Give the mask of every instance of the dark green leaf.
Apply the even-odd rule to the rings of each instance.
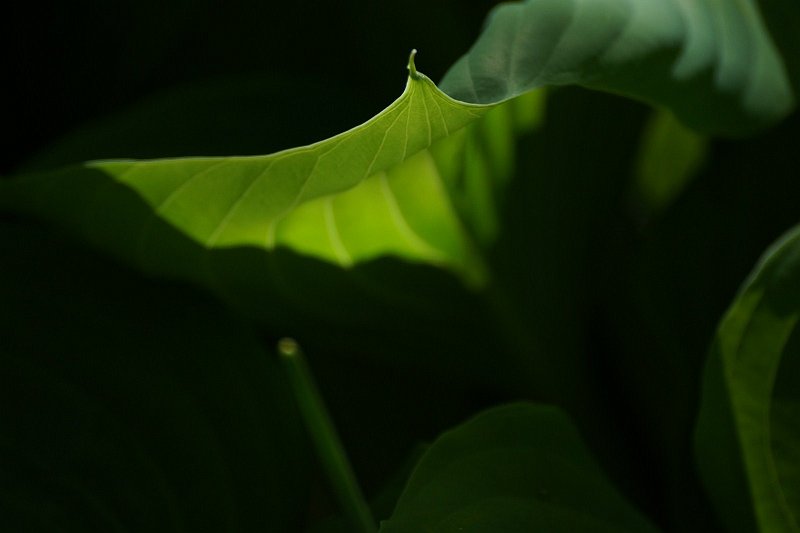
[[[0,455],[0,513],[5,531],[284,531],[297,529],[305,514],[309,456],[293,402],[276,357],[263,352],[253,334],[211,301],[183,288],[150,282],[31,228],[7,224],[0,226],[0,241],[8,254],[0,264]],[[57,269],[50,261],[58,256]]]
[[[800,502],[800,343],[800,226],[787,234],[766,253],[742,289],[720,324],[706,371],[701,409],[697,427],[696,446],[698,463],[708,490],[731,531],[751,531],[757,526],[759,530],[773,532],[794,532],[799,530]]]
[[[530,404],[515,404],[490,410],[443,434],[422,457],[399,500],[392,517],[382,525],[381,532],[389,533],[428,531],[433,532],[451,532],[609,531],[654,531],[653,527],[611,486],[595,463],[569,419],[558,409]]]
[[[442,90],[458,99],[473,102],[490,103],[506,100],[537,86],[575,84],[616,93],[667,106],[692,127],[712,133],[742,134],[784,117],[793,106],[793,96],[782,61],[765,29],[757,7],[752,0],[641,1],[609,0],[530,0],[526,2],[503,4],[491,13],[483,33],[472,49],[453,66],[441,83]]]

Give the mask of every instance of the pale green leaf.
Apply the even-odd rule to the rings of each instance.
[[[705,375],[702,403],[696,435],[696,446],[698,463],[709,493],[732,531],[752,531],[755,527],[764,532],[800,532],[800,337],[800,228],[795,228],[769,250],[742,289],[720,324]]]
[[[155,220],[166,222],[206,250],[246,246],[269,250],[282,246],[347,267],[386,254],[450,267],[470,282],[478,284],[484,278],[483,268],[449,200],[447,189],[432,156],[423,149],[487,113],[489,106],[456,102],[437,89],[429,79],[421,75],[408,81],[405,91],[394,103],[370,121],[344,133],[312,145],[257,157],[185,158],[144,161],[96,161],[52,173],[29,176],[6,185],[2,201],[53,218],[137,263],[164,245],[165,234],[156,230]],[[119,201],[94,202],[95,198],[121,186],[135,192],[152,213],[126,213],[124,223],[134,234],[120,241],[121,235],[97,236],[104,228],[95,226],[97,212],[109,213]],[[197,277],[197,265],[178,265],[178,277]],[[64,187],[69,191],[71,205],[65,203]]]

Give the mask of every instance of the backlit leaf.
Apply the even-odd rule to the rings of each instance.
[[[393,104],[361,126],[311,145],[257,157],[190,158],[143,161],[97,161],[42,175],[24,176],[1,185],[0,208],[41,215],[155,274],[194,280],[214,288],[230,273],[213,271],[205,251],[247,247],[269,252],[280,246],[345,267],[386,255],[444,267],[458,274],[470,286],[481,286],[489,277],[477,248],[490,242],[498,231],[493,192],[510,162],[510,153],[493,149],[492,139],[507,139],[517,120],[507,112],[491,136],[449,140],[458,130],[483,117],[489,120],[491,108],[545,85],[576,84],[622,94],[669,107],[686,123],[712,133],[742,134],[764,127],[785,115],[794,103],[782,64],[751,0],[716,2],[594,0],[532,0],[503,5],[492,12],[484,31],[472,49],[452,67],[439,88],[413,68],[404,92]],[[435,153],[451,153],[465,164],[456,184]],[[194,243],[196,250],[176,243],[167,226]],[[124,191],[133,192],[141,205],[121,205]],[[490,157],[488,166],[473,142],[477,139]]]

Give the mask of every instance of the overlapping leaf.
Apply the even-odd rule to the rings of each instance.
[[[441,83],[441,89],[459,100],[487,103],[501,101],[538,86],[575,84],[622,94],[669,107],[686,123],[705,132],[729,134],[746,133],[784,116],[793,105],[793,97],[782,62],[765,28],[755,3],[749,0],[729,1],[530,0],[501,6],[492,13],[483,34],[470,51],[452,67]]]
[[[488,113],[489,108],[544,85],[580,84],[668,106],[688,124],[712,132],[739,134],[763,127],[784,115],[792,107],[792,97],[781,62],[751,1],[714,2],[595,0],[532,0],[496,8],[476,45],[452,67],[439,90],[426,76],[413,74],[399,99],[367,123],[319,143],[266,156],[94,162],[46,175],[24,176],[0,188],[0,207],[45,217],[153,272],[219,286],[220,271],[211,273],[202,251],[249,247],[267,251],[284,247],[346,267],[386,254],[447,267],[475,286],[487,278],[474,242],[488,242],[498,229],[493,226],[491,190],[495,168],[482,168],[470,159],[472,143],[451,141],[455,144],[438,150],[466,161],[463,173],[477,173],[477,177],[448,183],[447,165],[424,150]],[[200,251],[188,249],[169,236],[168,226],[195,243]],[[468,202],[454,202],[457,188],[469,187]],[[507,120],[501,127],[513,132],[513,121]],[[508,153],[501,155],[500,166],[508,166]],[[139,204],[127,197],[122,191],[134,192]]]
[[[731,531],[749,531],[794,532],[800,530],[800,383],[800,228],[795,228],[768,251],[721,322],[711,354],[705,377],[702,406],[697,428],[696,445],[699,466],[709,491]]]

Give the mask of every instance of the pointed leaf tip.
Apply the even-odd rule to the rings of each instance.
[[[409,59],[407,67],[409,71],[409,74],[411,78],[416,80],[420,79],[420,76],[416,69],[415,62],[415,57],[417,53],[417,49],[413,49],[410,53]]]

